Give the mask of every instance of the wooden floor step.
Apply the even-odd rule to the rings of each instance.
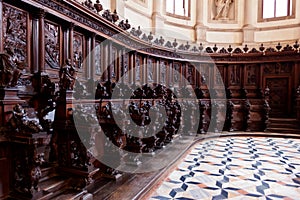
[[[67,189],[63,191],[63,192],[56,196],[51,198],[51,199],[56,200],[81,200],[83,196],[87,194],[87,192],[88,191],[84,190]]]
[[[55,176],[39,183],[39,186],[40,190],[50,193],[59,190],[65,186],[68,180],[66,178],[59,176]]]
[[[277,123],[271,123],[267,126],[270,128],[289,128],[298,129],[299,127],[299,125],[297,124],[291,124]]]
[[[287,123],[285,122],[290,123],[297,123],[298,122],[297,119],[293,118],[269,118],[268,120],[271,122],[276,122]]]
[[[287,133],[296,134],[300,134],[300,130],[299,129],[287,128],[269,128],[267,129],[269,132],[280,133]]]

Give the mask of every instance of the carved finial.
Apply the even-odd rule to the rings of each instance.
[[[294,45],[292,46],[294,47],[297,52],[299,47],[298,41],[299,40],[296,40]]]
[[[188,50],[190,47],[190,45],[188,41],[187,41],[185,46],[185,50]]]
[[[172,44],[175,49],[178,44],[175,38],[174,41]]]
[[[152,41],[153,37],[152,32],[150,32],[148,36],[148,40],[151,41]]]
[[[218,49],[219,48],[215,45],[217,44],[214,44],[213,51],[216,53]]]
[[[119,17],[117,13],[116,8],[111,16],[112,16],[113,23],[117,22],[119,19]]]
[[[137,36],[139,37],[142,33],[142,32],[140,28],[140,26],[138,26],[138,29],[136,31]]]
[[[243,49],[246,54],[249,49],[247,45],[246,43]]]
[[[101,5],[99,0],[96,0],[96,4],[95,2],[94,7],[95,8],[97,13],[98,13],[103,10],[102,3]]]
[[[162,36],[160,36],[159,43],[161,45],[163,45],[165,40],[164,40]]]
[[[233,49],[230,44],[229,47],[227,49],[229,53],[231,53]]]
[[[200,52],[204,49],[202,48],[204,48],[202,43],[201,42],[198,48]]]
[[[263,46],[263,42],[259,48],[259,49],[262,53],[265,49],[264,44]]]
[[[279,52],[282,47],[280,43],[281,42],[279,42],[276,47],[276,48]]]

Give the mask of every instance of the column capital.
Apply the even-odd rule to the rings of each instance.
[[[44,9],[38,8],[40,9],[38,9],[35,11],[33,11],[33,17],[39,19],[45,18],[45,17],[47,13]]]

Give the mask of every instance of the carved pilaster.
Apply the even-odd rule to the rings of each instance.
[[[3,52],[3,39],[2,41],[3,35],[3,0],[0,0],[0,52]]]
[[[38,16],[38,31],[39,29],[38,35],[38,39],[39,45],[38,43],[39,51],[39,66],[38,71],[40,72],[44,72],[45,70],[45,37],[45,33],[44,29],[45,25],[44,19],[46,14],[45,10],[41,9],[40,9],[37,14]]]
[[[298,122],[300,122],[300,86],[298,86],[297,90],[296,88],[296,93],[297,97],[296,95],[296,103],[297,101],[296,109],[297,107],[296,112],[298,114],[296,114]]]
[[[74,23],[70,23],[69,26],[69,32],[68,30],[69,36],[69,45],[68,43],[69,51],[68,53],[69,57],[67,57],[71,59],[71,61],[72,65],[74,63],[74,59],[73,44],[74,28],[75,24]]]

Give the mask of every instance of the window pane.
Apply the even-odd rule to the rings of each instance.
[[[171,13],[173,14],[174,10],[173,11],[174,5],[174,0],[166,0],[166,12]]]
[[[288,12],[288,0],[276,0],[276,17],[278,17],[287,16]]]
[[[177,0],[175,4],[175,14],[184,16],[184,9],[182,8],[184,8],[183,4],[184,0]]]
[[[189,14],[189,0],[186,0],[184,1],[185,7],[184,6],[185,11],[185,16],[188,16]]]
[[[274,6],[275,1],[273,0],[263,0],[263,18],[270,18],[274,17],[274,13],[275,5]]]

